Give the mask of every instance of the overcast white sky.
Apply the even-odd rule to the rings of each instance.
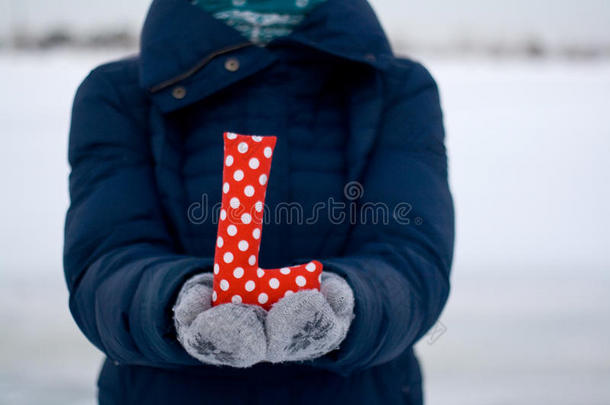
[[[541,41],[550,46],[566,45],[607,46],[610,42],[610,0],[513,0],[509,2],[494,0],[432,0],[420,1],[398,0],[370,0],[392,39],[398,39],[420,45],[443,45],[463,41],[482,43],[516,43],[526,38]],[[63,0],[0,0],[0,36],[5,36],[14,25],[23,25],[34,31],[43,30],[59,26],[67,26],[79,31],[93,28],[130,26],[133,31],[138,31],[151,0],[109,0],[99,1]]]

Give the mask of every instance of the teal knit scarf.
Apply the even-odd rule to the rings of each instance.
[[[263,46],[273,39],[290,33],[294,26],[298,25],[313,8],[327,0],[194,0],[194,4],[210,13],[216,18],[223,21],[240,32],[258,46]]]

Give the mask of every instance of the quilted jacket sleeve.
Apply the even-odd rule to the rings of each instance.
[[[353,289],[356,300],[356,316],[346,339],[339,350],[318,360],[313,364],[344,374],[374,366],[393,360],[412,346],[436,321],[448,297],[450,269],[453,255],[454,233],[454,215],[452,198],[448,184],[443,122],[437,86],[430,74],[423,66],[414,62],[407,62],[412,65],[393,77],[388,85],[390,89],[379,134],[362,181],[363,195],[359,211],[361,220],[353,227],[346,255],[322,260],[324,267],[345,277]],[[389,220],[385,222],[381,216],[374,217],[380,204],[389,208]]]
[[[69,141],[70,185],[71,204],[66,215],[64,251],[64,270],[70,296],[69,303],[72,315],[87,338],[111,359],[123,363],[167,367],[185,364],[198,364],[176,342],[170,314],[173,301],[182,283],[194,273],[211,269],[212,259],[192,257],[176,254],[158,203],[145,127],[127,114],[119,93],[103,69],[97,68],[92,71],[79,87],[74,99]]]

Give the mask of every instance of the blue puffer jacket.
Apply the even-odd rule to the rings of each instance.
[[[143,28],[140,54],[95,67],[80,86],[74,100],[69,146],[71,205],[66,216],[64,265],[72,315],[87,338],[107,356],[98,382],[100,402],[111,404],[221,403],[386,404],[421,404],[421,375],[411,346],[435,323],[447,299],[454,238],[453,204],[447,181],[447,164],[442,117],[436,83],[425,68],[414,61],[394,56],[385,34],[367,0],[328,0],[317,8],[288,36],[276,38],[266,47],[253,46],[239,32],[184,0],[154,0]],[[323,212],[314,220],[273,221],[265,225],[260,257],[263,267],[272,268],[315,258],[348,281],[356,296],[356,316],[341,348],[314,361],[276,365],[264,362],[246,370],[202,365],[188,355],[177,341],[170,311],[182,283],[193,274],[211,270],[216,230],[213,208],[221,199],[222,131],[279,137],[266,196],[270,212],[281,203],[299,202],[307,219],[321,204],[344,204],[340,214]]]

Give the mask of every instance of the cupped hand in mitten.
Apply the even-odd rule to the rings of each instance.
[[[265,321],[266,311],[258,306],[242,304],[229,303],[212,307],[212,291],[213,276],[210,272],[191,277],[182,287],[174,307],[174,319],[178,340],[189,354],[203,363],[236,367],[248,367],[265,359],[266,351]]]
[[[266,316],[267,350],[266,360],[275,363],[293,361],[310,360],[321,356],[337,348],[345,338],[354,315],[354,297],[352,289],[342,277],[330,272],[322,272],[321,290],[304,290],[285,296],[273,305]]]

